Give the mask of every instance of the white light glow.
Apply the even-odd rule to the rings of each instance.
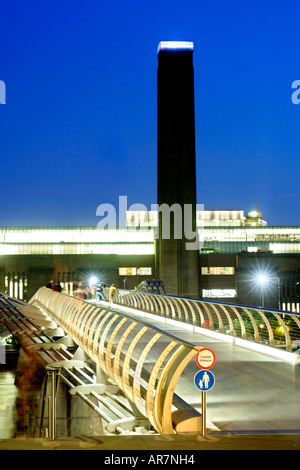
[[[91,276],[89,280],[89,285],[92,286],[96,285],[98,282],[98,278],[95,276]]]
[[[194,48],[194,43],[189,41],[161,41],[158,46],[158,53],[162,50],[193,50]]]
[[[261,286],[265,286],[268,282],[269,281],[268,277],[264,274],[260,274],[257,276],[257,280],[258,282]]]

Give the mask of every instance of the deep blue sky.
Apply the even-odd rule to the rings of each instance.
[[[156,201],[156,91],[157,45],[162,40],[194,40],[197,177],[198,202],[208,209],[253,209],[256,201],[269,225],[300,225],[299,209],[300,203],[300,106],[292,103],[292,81],[300,80],[299,53],[300,38],[299,15],[299,2],[291,0],[236,0],[152,1],[130,0],[40,1],[0,0],[0,79],[6,83],[6,105],[0,105],[0,225],[97,225],[96,208],[102,203],[117,204],[119,195],[127,195],[129,204],[142,203],[148,206]]]

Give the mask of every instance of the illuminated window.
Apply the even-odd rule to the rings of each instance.
[[[202,267],[201,270],[201,274],[204,275],[234,275],[235,273],[235,268],[233,267]]]
[[[57,244],[46,243],[42,244],[35,243],[19,244],[13,245],[15,244],[0,245],[0,255],[10,255],[14,254],[21,255],[44,255],[51,254],[49,255],[92,254],[103,254],[107,255],[114,254],[122,255],[145,254],[154,254],[154,246],[153,242],[149,242],[129,242],[121,243],[123,242],[109,243],[105,242],[80,244],[71,243],[65,244],[63,243],[59,245]]]
[[[127,276],[130,275],[136,275],[136,268],[128,267],[124,267],[126,268],[119,268],[119,275]]]
[[[9,295],[11,297],[13,297],[20,300],[24,300],[24,295],[27,290],[27,278],[24,273],[6,273],[5,278],[5,293]]]
[[[150,267],[140,267],[142,268],[137,268],[137,275],[152,275],[152,268]]]
[[[232,298],[236,297],[236,293],[235,289],[208,289],[210,290],[203,289],[202,292],[202,297],[205,298]]]
[[[251,246],[253,247],[247,247],[247,251],[250,252],[254,253],[258,252],[258,247],[257,247]]]
[[[73,295],[73,282],[65,282],[64,287],[65,293],[71,295]]]
[[[152,275],[152,268],[150,267],[143,267],[139,268],[131,267],[122,267],[124,268],[119,268],[119,275],[121,276],[140,275]]]

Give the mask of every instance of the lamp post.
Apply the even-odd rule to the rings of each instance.
[[[278,305],[278,309],[281,310],[281,290],[280,277],[278,277],[277,280],[277,289]]]
[[[260,287],[261,291],[261,307],[264,308],[264,289],[267,284],[269,280],[266,274],[262,273],[261,273],[257,275],[257,281]]]

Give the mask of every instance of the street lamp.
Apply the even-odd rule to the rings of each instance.
[[[258,284],[259,284],[261,291],[261,305],[263,309],[264,307],[264,289],[267,284],[268,284],[269,280],[268,276],[265,274],[263,273],[261,273],[257,275],[256,279]]]

